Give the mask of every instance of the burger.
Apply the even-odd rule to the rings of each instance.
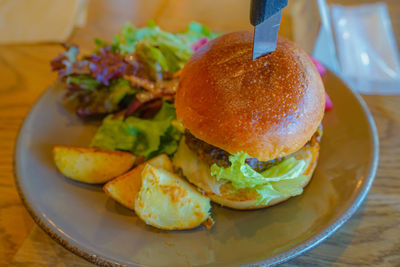
[[[304,188],[309,182],[317,163],[322,132],[321,123],[324,114],[325,92],[320,76],[308,55],[292,42],[282,37],[278,37],[276,51],[252,61],[252,48],[253,34],[247,31],[230,33],[219,37],[209,42],[196,51],[183,68],[178,87],[175,102],[177,117],[186,130],[173,159],[174,167],[191,183],[215,202],[234,209],[255,209],[270,206],[302,193]]]

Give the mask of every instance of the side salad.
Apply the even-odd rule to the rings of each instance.
[[[95,48],[90,55],[80,55],[78,46],[64,44],[65,51],[51,62],[52,70],[58,72],[59,79],[66,87],[65,100],[73,104],[79,117],[84,118],[98,115],[105,116],[102,125],[93,139],[91,145],[95,147],[112,150],[123,150],[148,158],[164,153],[171,155],[176,151],[181,134],[173,105],[173,101],[179,76],[179,72],[195,50],[209,40],[214,38],[218,35],[212,32],[205,26],[195,22],[190,23],[185,31],[178,33],[172,33],[164,31],[153,21],[149,21],[146,27],[138,29],[130,23],[126,23],[118,34],[113,37],[112,42],[95,39]]]

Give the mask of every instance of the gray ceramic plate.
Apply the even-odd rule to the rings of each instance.
[[[133,212],[119,205],[104,194],[100,186],[91,186],[69,180],[57,172],[51,157],[51,148],[57,144],[87,146],[96,128],[94,123],[85,124],[73,114],[65,109],[60,102],[63,92],[56,87],[49,88],[36,104],[24,122],[17,142],[15,160],[16,180],[20,194],[27,208],[37,223],[52,237],[73,252],[96,264],[107,265],[111,264],[172,266],[191,265],[223,266],[253,264],[277,264],[292,258],[317,245],[345,223],[361,204],[373,182],[378,160],[378,138],[373,120],[363,101],[356,95],[332,73],[328,73],[325,85],[335,105],[334,109],[326,113],[323,123],[324,131],[319,162],[313,178],[302,195],[270,208],[254,211],[237,211],[213,205],[212,212],[216,223],[210,232],[201,227],[195,230],[172,232],[156,230],[140,221]]]

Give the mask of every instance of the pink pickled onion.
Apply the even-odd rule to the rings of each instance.
[[[327,71],[327,70],[319,61],[312,57],[311,56],[312,62],[313,62],[317,69],[317,70],[321,76],[325,74]],[[328,94],[325,91],[325,111],[329,110],[333,108],[333,103]]]
[[[327,71],[324,65],[322,65],[319,61],[312,57],[311,58],[312,60],[317,69],[317,70],[321,76],[325,74]]]
[[[329,110],[333,108],[333,103],[328,94],[326,92],[325,95],[325,111]]]
[[[193,51],[197,51],[200,47],[207,43],[210,39],[207,37],[203,37],[205,38],[200,39],[197,41],[191,44],[191,46],[190,46]]]

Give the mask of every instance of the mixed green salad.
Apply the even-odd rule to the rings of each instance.
[[[118,34],[109,42],[95,38],[95,48],[92,54],[80,56],[78,47],[73,45],[64,45],[66,51],[60,55],[51,62],[52,70],[58,72],[59,80],[65,84],[66,89],[65,100],[72,103],[75,107],[77,115],[82,118],[101,115],[105,117],[101,126],[92,141],[92,146],[106,149],[130,151],[135,154],[150,158],[162,153],[171,155],[175,152],[181,135],[173,104],[179,72],[195,50],[210,39],[214,38],[218,35],[212,32],[205,26],[195,22],[190,23],[185,31],[178,33],[170,33],[162,30],[153,21],[149,21],[146,27],[138,29],[130,23],[126,23]]]

